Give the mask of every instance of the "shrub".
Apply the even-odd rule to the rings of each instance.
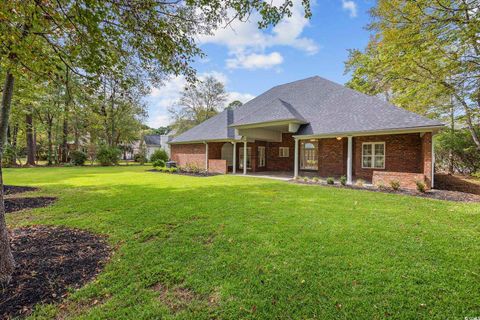
[[[305,176],[304,178],[303,176],[303,181],[306,182],[308,182],[309,178]]]
[[[326,180],[327,184],[332,185],[334,185],[334,178],[332,177],[328,177]]]
[[[118,162],[120,158],[121,152],[121,150],[117,149],[119,148],[106,146],[105,145],[100,147],[98,152],[97,155],[97,160],[99,161],[102,166],[106,166],[118,164]]]
[[[355,184],[355,185],[359,187],[363,187],[365,183],[366,182],[362,179],[358,179]]]
[[[347,180],[346,176],[341,176],[340,178],[340,182],[342,186],[345,186],[347,182]]]
[[[82,166],[84,165],[86,160],[87,160],[87,154],[81,151],[72,151],[70,154],[71,162],[73,165],[78,166]]]
[[[416,181],[415,184],[416,182],[417,191],[418,191],[422,193],[424,193],[426,190],[426,186],[424,182],[420,181]]]
[[[399,190],[400,186],[400,182],[397,180],[392,180],[391,182],[390,180],[390,185],[392,189],[396,191]]]
[[[154,162],[157,160],[162,160],[165,162],[167,162],[169,159],[168,155],[165,150],[161,149],[158,149],[154,151],[150,158],[150,162]]]
[[[169,170],[170,173],[174,173],[178,172],[178,169],[175,167],[170,167]]]
[[[158,168],[161,167],[159,168],[165,167],[165,161],[161,159],[159,159],[153,162],[153,166],[154,168]]]
[[[143,164],[147,161],[146,157],[144,153],[138,153],[136,154],[135,154],[133,158],[135,162],[142,164]]]
[[[318,183],[320,179],[317,177],[313,177],[313,180],[312,178],[313,182]]]

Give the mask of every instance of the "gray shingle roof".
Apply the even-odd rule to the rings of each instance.
[[[320,135],[375,131],[435,126],[439,126],[443,124],[395,106],[376,97],[369,96],[320,77],[316,76],[274,87],[232,111],[225,111],[184,133],[173,139],[172,142],[183,142],[216,139],[238,139],[228,125],[234,126],[284,120],[296,120],[307,124],[302,125],[296,135]]]
[[[144,141],[146,145],[156,145],[160,146],[161,144],[161,136],[159,135],[145,135],[144,137]]]
[[[233,123],[233,110],[224,110],[224,111],[194,127],[187,131],[175,137],[170,141],[171,143],[182,142],[194,141],[213,140],[220,140],[239,139],[241,138],[235,135],[235,129],[228,126]]]

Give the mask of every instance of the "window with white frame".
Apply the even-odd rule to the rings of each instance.
[[[258,149],[258,167],[265,167],[266,159],[265,150],[266,150],[265,146],[259,146]]]
[[[279,157],[289,157],[289,148],[287,147],[279,147]]]
[[[362,143],[362,168],[385,169],[385,142],[375,142],[373,143]]]

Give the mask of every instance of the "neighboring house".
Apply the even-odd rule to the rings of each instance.
[[[170,157],[170,147],[168,143],[169,138],[171,137],[168,135],[147,135],[144,137],[144,141],[146,150],[146,155],[147,159],[151,159],[150,158],[155,151],[159,149],[164,149]]]
[[[170,141],[172,159],[182,166],[194,164],[213,172],[236,172],[240,169],[243,173],[265,171],[291,171],[294,177],[312,172],[322,177],[335,177],[346,176],[349,184],[358,179],[388,186],[391,180],[399,180],[403,188],[414,188],[417,180],[423,181],[430,188],[433,184],[434,163],[432,137],[444,124],[397,107],[376,97],[369,96],[317,76],[274,87],[234,110],[226,110],[176,137]]]

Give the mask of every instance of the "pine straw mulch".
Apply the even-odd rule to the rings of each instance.
[[[44,226],[30,226],[12,230],[10,234],[12,250],[16,263],[16,268],[11,281],[8,285],[0,289],[0,319],[7,319],[26,316],[30,314],[37,303],[47,304],[60,301],[68,295],[69,290],[79,288],[91,280],[102,270],[110,255],[110,248],[107,243],[105,237],[96,235],[86,231],[62,227]]]
[[[56,197],[18,197],[17,195],[21,193],[29,192],[38,190],[38,188],[26,186],[16,186],[4,185],[4,193],[6,197],[4,200],[6,213],[10,213],[23,210],[44,207],[51,205],[56,201]]]
[[[9,198],[4,200],[6,213],[10,213],[27,209],[31,209],[43,207],[46,207],[52,204],[56,201],[56,197],[30,197],[26,198],[20,197],[15,198]]]
[[[4,194],[6,195],[10,195],[27,192],[36,191],[38,190],[38,188],[26,186],[18,186],[4,185]]]
[[[309,182],[305,182],[300,180],[290,180],[294,183],[312,185],[351,189],[385,193],[394,194],[406,195],[418,197],[434,199],[439,200],[444,200],[458,202],[480,202],[480,196],[474,194],[462,192],[455,191],[451,191],[435,189],[429,190],[423,193],[413,190],[401,189],[396,191],[390,188],[380,188],[369,186],[363,186],[349,185],[343,186],[338,184],[330,185],[326,183],[322,182],[317,183],[308,181]]]

